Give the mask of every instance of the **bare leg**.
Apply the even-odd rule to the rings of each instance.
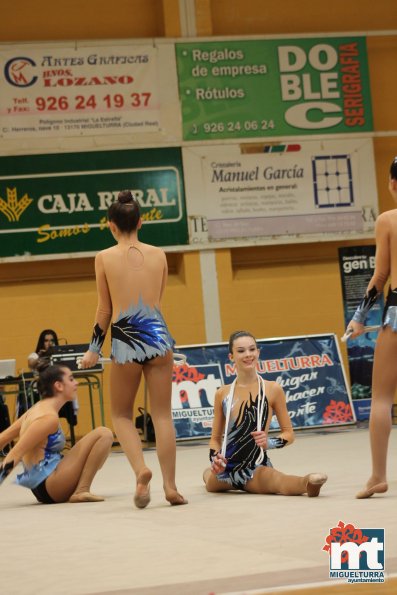
[[[46,488],[49,494],[55,502],[74,502],[103,501],[102,497],[96,496],[90,493],[91,484],[97,472],[102,466],[108,456],[113,440],[113,434],[108,428],[102,427],[98,427],[82,438],[61,461],[55,471],[50,475],[46,481]]]
[[[203,474],[203,479],[206,486],[206,490],[209,492],[222,492],[227,491],[233,489],[227,482],[219,481],[216,475],[212,472],[210,468],[207,468]]]
[[[149,485],[152,475],[151,471],[145,465],[140,437],[132,420],[134,403],[137,391],[141,380],[142,370],[142,365],[135,363],[131,363],[119,364],[112,361],[111,368],[110,382],[111,400],[111,408],[113,425],[119,442],[136,476],[136,491],[134,499],[136,506],[140,508],[146,507],[150,500],[150,492]]]
[[[327,481],[327,475],[320,473],[313,473],[303,477],[290,475],[287,475],[270,467],[261,466],[256,469],[252,480],[248,481],[246,485],[246,491],[251,493],[274,494],[278,494],[290,496],[295,495],[301,495],[306,493],[310,497],[314,497],[318,496],[322,485]]]
[[[367,483],[366,488],[357,494],[356,498],[367,498],[376,493],[386,492],[388,488],[387,484],[386,471],[388,445],[392,422],[391,412],[395,390],[397,385],[397,368],[394,364],[397,357],[397,335],[388,326],[379,332],[375,350],[372,385],[372,396],[369,429],[372,460],[372,474]]]
[[[149,394],[151,410],[156,437],[156,443],[157,453],[163,478],[163,483],[166,499],[173,505],[186,504],[187,502],[177,490],[175,480],[176,454],[176,448],[175,433],[171,411],[172,372],[173,366],[173,355],[170,350],[165,356],[155,358],[146,363],[143,368]]]

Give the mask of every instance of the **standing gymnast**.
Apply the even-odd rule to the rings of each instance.
[[[97,427],[79,440],[64,458],[61,452],[65,445],[65,438],[59,424],[58,412],[62,406],[76,398],[77,383],[68,367],[57,365],[50,365],[48,360],[38,360],[36,368],[39,373],[38,388],[41,399],[0,435],[0,449],[18,437],[18,442],[7,455],[0,466],[0,484],[20,461],[23,465],[23,472],[17,476],[16,483],[31,490],[39,502],[46,504],[66,502],[90,502],[103,501],[102,497],[90,493],[91,484],[97,472],[106,460],[113,442],[113,433],[106,427]]]
[[[372,460],[372,472],[365,488],[356,495],[357,498],[368,498],[377,493],[385,493],[388,488],[386,472],[388,444],[392,423],[391,411],[394,397],[397,386],[397,368],[395,363],[397,356],[397,209],[392,209],[379,215],[376,222],[376,252],[374,273],[369,283],[364,297],[347,327],[346,332],[352,340],[364,332],[364,323],[368,312],[382,293],[387,280],[390,276],[390,286],[383,314],[382,327],[378,335],[375,348],[372,381],[372,393],[370,419],[369,425]],[[392,197],[397,203],[397,157],[395,157],[390,167],[389,190]]]
[[[284,391],[276,382],[263,380],[257,372],[257,365],[260,353],[254,336],[247,331],[239,331],[232,334],[229,341],[229,357],[235,363],[237,375],[233,384],[220,387],[215,396],[213,429],[210,444],[210,452],[211,468],[206,469],[203,476],[208,492],[220,492],[230,490],[242,490],[250,493],[292,495],[306,494],[310,497],[317,497],[328,476],[322,473],[312,473],[302,477],[285,474],[273,468],[265,449],[281,448],[292,443],[294,439],[293,430],[287,409]],[[273,411],[277,418],[281,431],[277,437],[267,437]],[[223,431],[225,435],[222,443]]]
[[[186,500],[178,493],[175,482],[176,447],[175,434],[171,412],[171,398],[174,343],[160,310],[160,304],[167,280],[167,262],[164,250],[138,241],[138,232],[142,223],[139,206],[129,190],[119,192],[118,198],[108,209],[109,229],[118,244],[97,254],[95,261],[98,301],[94,330],[89,349],[84,356],[81,364],[82,368],[89,368],[96,364],[111,320],[111,359],[110,384],[112,421],[118,439],[136,475],[135,505],[139,508],[145,508],[150,500],[150,482],[153,472],[145,465],[140,438],[132,420],[134,402],[143,372],[148,387],[152,416],[155,429],[157,452],[161,469],[166,500],[172,505],[187,504]]]

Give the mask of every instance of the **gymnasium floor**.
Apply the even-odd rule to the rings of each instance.
[[[178,488],[189,500],[189,506],[170,507],[163,498],[160,475],[154,449],[147,450],[147,461],[154,471],[151,505],[145,510],[135,509],[132,502],[133,478],[124,454],[113,452],[95,481],[93,491],[106,497],[103,503],[46,506],[37,504],[32,494],[8,480],[0,489],[0,513],[1,523],[0,592],[4,595],[84,595],[201,595],[281,593],[361,594],[396,593],[397,587],[392,575],[397,576],[397,428],[392,430],[389,463],[389,493],[366,500],[354,500],[354,493],[363,486],[369,472],[369,442],[367,429],[345,428],[326,432],[299,432],[292,447],[270,453],[274,466],[286,472],[300,474],[324,470],[330,477],[319,498],[250,495],[244,493],[206,494],[200,475],[208,460],[207,444],[187,443],[178,446],[177,461]],[[385,528],[386,584],[352,585],[329,579],[329,556],[322,550],[328,531],[340,521],[362,528]]]

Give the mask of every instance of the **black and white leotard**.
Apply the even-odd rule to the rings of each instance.
[[[259,466],[273,466],[265,451],[263,458],[259,464],[256,461],[260,459],[261,449],[256,444],[251,432],[258,430],[257,422],[258,410],[257,403],[258,395],[253,399],[251,392],[248,400],[233,399],[230,418],[229,427],[224,430],[227,432],[227,442],[225,456],[227,460],[227,464],[225,470],[217,475],[218,480],[227,482],[235,489],[244,489],[246,484],[253,476],[255,469]],[[266,395],[261,392],[261,396],[264,400],[262,411],[261,428],[263,431],[266,427],[269,413],[269,407]],[[228,395],[223,399],[222,404],[223,410],[226,417],[227,408],[229,399],[234,397],[231,390]]]

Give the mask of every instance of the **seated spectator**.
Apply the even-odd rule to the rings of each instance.
[[[35,351],[29,354],[28,359],[28,365],[30,370],[34,372],[36,368],[39,358],[50,358],[53,352],[53,347],[59,345],[57,333],[51,329],[43,329],[38,338]],[[65,403],[59,411],[59,416],[66,419],[70,426],[75,426],[77,423],[78,402],[76,398],[74,401]],[[18,418],[26,412],[26,400],[21,394],[21,398],[18,399]],[[36,389],[33,393],[33,403],[36,403],[40,398],[38,391]]]

